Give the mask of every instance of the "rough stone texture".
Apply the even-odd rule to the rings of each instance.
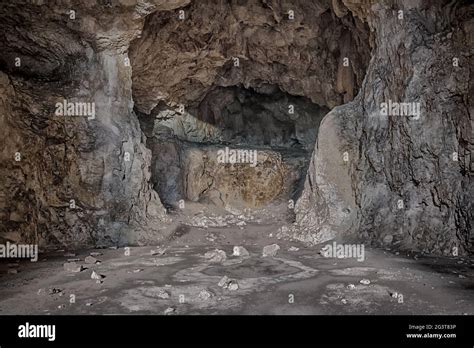
[[[172,8],[187,2],[169,2],[163,6],[162,1],[119,4],[76,4],[70,7],[54,3],[46,3],[39,6],[15,1],[0,4],[0,49],[2,53],[0,60],[0,111],[1,162],[0,231],[2,238],[15,241],[36,241],[41,245],[67,244],[72,247],[85,245],[136,242],[158,237],[148,225],[150,221],[162,221],[164,210],[158,197],[149,185],[151,152],[145,147],[138,121],[132,110],[131,87],[131,69],[126,60],[129,41],[138,35],[145,15],[155,10]],[[76,102],[95,102],[96,119],[74,116],[55,116],[55,104],[64,100]],[[15,161],[15,152],[21,153],[21,161]],[[75,19],[70,18],[70,9],[75,11]],[[125,161],[125,152],[130,153],[130,161]],[[15,66],[17,56],[21,61],[21,66]],[[71,209],[71,199],[76,207]]]
[[[369,24],[375,38],[375,49],[360,93],[354,101],[333,109],[326,117],[320,126],[318,141],[309,171],[304,192],[296,207],[299,228],[293,235],[308,241],[321,241],[343,231],[353,233],[363,241],[381,243],[386,235],[393,235],[392,244],[437,253],[451,254],[467,252],[470,246],[469,237],[473,236],[473,150],[472,111],[468,96],[472,94],[471,78],[473,62],[472,15],[473,7],[461,1],[395,1],[371,2],[343,1],[349,10]],[[398,102],[419,102],[421,106],[420,118],[381,115],[380,103],[390,100]],[[349,162],[343,162],[343,152],[348,152]],[[452,153],[458,152],[459,160],[453,162]],[[453,66],[453,60],[459,57],[459,66]],[[403,19],[399,19],[399,10],[403,10]],[[403,200],[403,208],[399,209],[399,200]]]
[[[368,28],[359,20],[350,15],[339,18],[331,12],[331,1],[312,2],[305,0],[292,1],[288,0],[264,1],[194,1],[184,9],[185,19],[180,21],[178,11],[157,12],[147,17],[142,37],[131,44],[130,57],[134,68],[133,81],[134,104],[139,111],[148,114],[162,101],[172,106],[182,103],[185,107],[196,106],[214,86],[235,86],[240,84],[247,88],[264,89],[276,84],[284,92],[298,96],[305,96],[318,105],[332,107],[351,100],[362,83],[369,56]],[[351,59],[348,67],[343,66],[343,58],[348,56],[350,51]],[[289,10],[294,11],[294,20],[289,19]],[[239,58],[239,67],[235,66],[233,58]]]
[[[473,141],[471,107],[468,96],[472,95],[473,7],[462,1],[399,0],[265,1],[100,1],[70,6],[47,2],[40,6],[18,0],[0,4],[0,163],[0,235],[3,241],[37,241],[41,245],[66,244],[70,246],[157,241],[166,213],[151,183],[152,152],[153,142],[145,138],[140,127],[157,117],[181,119],[184,131],[178,134],[175,124],[162,132],[172,130],[181,141],[247,143],[263,140],[264,145],[290,146],[292,141],[306,149],[311,148],[310,136],[302,134],[304,123],[285,136],[280,127],[255,128],[256,133],[225,122],[221,112],[236,121],[236,114],[245,114],[246,101],[234,105],[228,91],[236,88],[269,96],[279,93],[306,98],[320,108],[332,109],[321,123],[304,190],[296,208],[296,226],[283,232],[311,244],[347,234],[365,241],[447,254],[467,252],[473,243]],[[96,118],[54,116],[55,103],[64,100],[96,103]],[[421,118],[381,116],[381,102],[420,102]],[[174,158],[164,151],[178,154],[181,150],[171,143],[163,145],[152,157],[169,162]],[[179,109],[182,104],[186,111],[180,117],[160,112]],[[275,102],[262,108],[276,116]],[[177,9],[183,9],[186,17],[180,21]],[[15,152],[21,153],[21,161],[15,161]],[[75,11],[76,19],[70,19],[70,9]],[[295,19],[288,18],[289,10],[294,11]],[[453,58],[459,58],[459,66],[453,66]],[[21,58],[21,66],[15,66],[16,58]],[[171,169],[178,173],[180,164]]]

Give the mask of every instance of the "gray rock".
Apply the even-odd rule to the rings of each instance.
[[[63,264],[63,268],[68,272],[75,273],[81,272],[83,270],[83,266],[74,262],[68,262]]]
[[[272,245],[268,245],[263,248],[262,255],[264,257],[275,257],[277,254],[280,247],[278,244],[270,244]]]
[[[213,250],[205,253],[205,255],[203,256],[211,262],[221,263],[222,262],[226,260],[227,258],[225,251],[217,249]]]
[[[248,257],[250,255],[249,253],[244,247],[240,246],[234,246],[233,251],[233,256],[246,257]]]
[[[86,264],[94,264],[98,262],[100,261],[98,260],[94,257],[91,256],[87,256],[84,261],[85,261]]]

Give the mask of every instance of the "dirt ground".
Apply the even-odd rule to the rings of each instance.
[[[155,246],[73,251],[61,250],[41,255],[37,263],[28,260],[1,262],[0,267],[0,314],[244,314],[457,314],[474,314],[473,260],[465,258],[437,258],[378,249],[366,249],[364,262],[353,258],[325,258],[318,252],[323,245],[307,248],[297,243],[279,240],[275,237],[276,225],[250,224],[244,227],[204,228],[181,226],[165,246]],[[219,248],[227,253],[226,261],[217,262],[204,258],[205,253]],[[262,247],[274,243],[281,247],[276,256],[262,257]],[[72,259],[84,269],[79,272],[71,272],[64,269],[63,264]],[[235,245],[244,246],[250,253],[249,257],[231,256]],[[83,262],[92,252],[100,262],[93,264]],[[218,285],[224,276],[228,276],[227,287]],[[99,280],[91,279],[92,272],[104,277]]]

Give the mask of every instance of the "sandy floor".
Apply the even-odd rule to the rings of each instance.
[[[0,264],[0,314],[245,314],[474,314],[474,260],[463,258],[450,259],[397,254],[385,250],[365,249],[365,260],[325,258],[318,253],[320,246],[309,249],[298,244],[273,238],[275,226],[249,224],[244,229],[232,227],[203,229],[185,226],[169,241],[163,254],[152,252],[158,247],[131,247],[128,254],[125,248],[76,251],[74,256],[65,251],[43,254],[38,262],[22,261],[13,266],[11,261]],[[205,253],[216,248],[224,250],[228,258],[222,262],[212,262],[204,257]],[[262,246],[276,242],[281,248],[275,257],[262,257]],[[69,259],[76,259],[85,269],[76,273],[66,271],[62,265]],[[242,245],[250,252],[250,257],[231,256],[234,245]],[[234,290],[217,285],[225,275],[239,286]],[[97,258],[101,263],[87,265],[83,260],[92,252],[102,253]],[[93,271],[104,276],[100,282],[90,278]],[[16,269],[19,273],[9,274],[8,269]],[[299,247],[297,251],[289,251],[290,246]],[[359,283],[363,280],[370,280],[369,284]]]

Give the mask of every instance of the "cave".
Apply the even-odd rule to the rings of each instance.
[[[466,1],[333,1],[240,0],[100,1],[80,3],[14,0],[0,5],[0,129],[2,142],[0,177],[0,314],[165,314],[339,314],[473,314],[472,281],[474,260],[473,197],[472,68],[472,6]],[[72,294],[79,300],[73,303],[64,299]]]
[[[295,202],[301,194],[305,175],[315,143],[320,122],[329,109],[313,103],[306,98],[288,95],[274,85],[263,84],[259,87],[246,89],[240,86],[212,88],[199,104],[186,111],[182,105],[172,108],[159,104],[148,115],[137,112],[147,139],[146,143],[152,154],[151,167],[151,181],[165,207],[174,211],[190,202],[232,212],[269,207],[287,206],[290,201]]]

